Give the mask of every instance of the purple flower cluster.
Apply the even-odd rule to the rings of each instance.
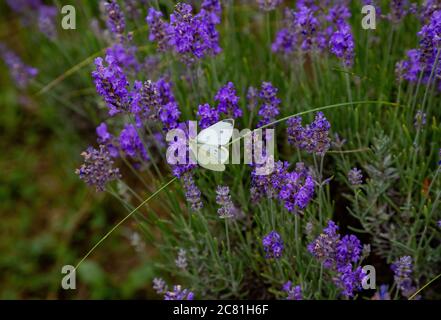
[[[330,147],[330,140],[329,136],[330,124],[322,112],[318,112],[315,116],[315,118],[313,122],[305,127],[302,126],[302,120],[300,116],[295,117],[288,120],[288,127],[287,131],[289,143],[300,149],[307,151],[309,153],[315,153],[319,155],[324,155]]]
[[[188,289],[183,289],[180,285],[176,285],[173,287],[173,291],[167,291],[164,296],[164,300],[193,300],[194,298],[194,293],[192,292]]]
[[[113,55],[106,55],[105,61],[107,66],[104,64],[104,60],[100,57],[96,58],[95,61],[96,70],[92,72],[92,77],[94,81],[98,94],[103,97],[109,110],[109,115],[112,116],[122,112],[126,112],[130,111],[131,105],[131,101],[129,89],[129,83],[124,73],[119,65]]]
[[[201,200],[201,192],[194,182],[193,176],[191,172],[186,172],[188,173],[183,174],[182,178],[184,185],[186,201],[189,203],[193,211],[199,211],[203,206],[203,204]]]
[[[117,44],[108,50],[105,60],[107,65],[104,64],[104,60],[100,57],[95,60],[96,70],[91,73],[95,83],[97,92],[103,97],[109,109],[109,115],[113,116],[119,113],[125,113],[129,112],[136,115],[138,122],[145,120],[160,120],[165,130],[176,128],[180,114],[180,111],[171,89],[171,84],[161,77],[157,82],[147,81],[143,83],[139,81],[135,81],[132,90],[129,89],[130,84],[121,67],[131,65],[136,66],[137,62],[133,55],[121,44]]]
[[[57,35],[56,24],[57,8],[54,6],[45,5],[41,0],[7,0],[7,3],[11,9],[17,13],[21,15],[21,21],[24,25],[29,26],[35,24],[37,24],[39,31],[41,32],[50,39],[54,40]],[[37,19],[34,19],[36,15]]]
[[[360,260],[362,248],[361,244],[357,237],[353,235],[347,235],[341,238],[338,232],[338,227],[331,219],[326,227],[323,231],[315,240],[308,245],[308,251],[322,263],[325,268],[335,273],[334,280],[334,284],[342,290],[342,294],[348,297],[352,297],[361,287],[361,282],[364,276],[364,273],[361,267],[357,266]]]
[[[439,53],[441,45],[441,10],[433,11],[433,12],[429,20],[418,33],[420,39],[419,44],[419,48],[408,50],[406,59],[397,63],[398,76],[408,81],[415,83],[421,79],[421,82],[427,85],[435,83],[439,90],[441,90],[441,64],[438,63],[441,58]]]
[[[108,29],[113,33],[118,36],[120,36],[124,33],[126,24],[125,25],[125,20],[124,15],[120,7],[116,1],[117,0],[109,0],[109,1],[105,3],[105,9],[107,16],[107,21],[106,21]]]
[[[300,285],[294,286],[293,286],[291,281],[287,281],[283,286],[282,290],[287,294],[286,300],[303,300],[303,297],[301,287]]]
[[[153,281],[153,288],[157,294],[163,294],[168,291],[168,287],[165,281],[161,278],[154,278]]]
[[[109,47],[106,51],[106,55],[113,57],[115,63],[121,68],[128,71],[134,70],[136,72],[140,71],[141,66],[136,57],[137,46],[132,46],[124,45],[121,43],[116,43]]]
[[[295,10],[286,9],[285,13],[284,26],[276,35],[276,39],[272,45],[273,52],[279,52],[288,55],[294,53],[300,48],[303,53],[313,51],[320,52],[327,48],[335,55],[342,60],[346,66],[352,66],[354,57],[354,42],[352,32],[348,20],[351,17],[350,12],[345,1],[338,3],[326,10],[325,6],[330,4],[328,2],[324,5],[315,1],[297,1]]]
[[[58,13],[57,8],[54,6],[41,5],[39,9],[38,16],[38,26],[40,31],[44,34],[50,39],[53,40],[55,39],[57,35],[56,24],[56,20],[55,20]]]
[[[350,184],[355,186],[357,185],[361,185],[362,183],[363,176],[361,170],[357,168],[352,168],[348,173],[348,180],[350,183]]]
[[[197,113],[197,115],[199,118],[199,126],[203,129],[204,129],[215,123],[219,121],[219,117],[220,117],[218,110],[216,108],[212,108],[207,102],[206,104],[200,105],[199,105]]]
[[[355,47],[351,27],[349,24],[343,21],[337,24],[337,30],[331,35],[329,43],[330,50],[334,55],[343,60],[344,65],[348,67],[352,66],[354,58],[354,49]]]
[[[258,112],[259,117],[261,118],[258,124],[258,127],[268,124],[273,121],[274,121],[277,116],[280,112],[279,107],[281,100],[277,98],[278,89],[273,86],[270,82],[263,82],[260,90],[258,96],[261,100],[261,104],[260,108]]]
[[[289,163],[278,161],[274,163],[274,169],[269,175],[260,175],[256,173],[257,168],[254,169],[251,174],[251,191],[253,203],[265,196],[269,198],[277,198],[284,203],[285,208],[290,212],[301,213],[307,206],[312,199],[314,192],[314,181],[310,173],[305,167],[303,163],[297,163],[295,171],[289,172],[288,169]]]
[[[401,257],[391,265],[391,268],[394,273],[394,280],[397,286],[402,292],[403,296],[408,297],[415,291],[415,287],[412,285],[412,281],[411,277],[413,270],[412,259],[409,255]]]
[[[106,123],[102,122],[96,129],[97,138],[97,142],[101,145],[105,145],[111,157],[115,158],[117,157],[119,152],[117,146],[116,148],[116,143],[115,139],[112,134],[109,133],[108,130]]]
[[[95,186],[97,191],[103,191],[107,183],[113,180],[118,180],[121,176],[118,168],[113,168],[114,161],[112,160],[108,150],[104,145],[100,145],[98,150],[91,147],[81,154],[84,158],[84,164],[80,168],[76,170],[76,174],[90,186]]]
[[[297,3],[297,8],[294,10],[286,9],[284,23],[285,27],[283,28],[277,33],[275,42],[271,45],[274,52],[279,52],[287,54],[293,53],[297,48],[301,48],[304,53],[319,48],[321,42],[318,31],[320,26],[319,21],[316,16],[316,7],[309,6],[301,1]]]
[[[275,9],[276,9],[277,6],[281,4],[283,0],[259,0],[256,2],[258,2],[260,9],[264,10],[265,11],[271,11]]]
[[[283,184],[280,186],[279,199],[283,201],[286,209],[290,212],[302,212],[307,206],[311,200],[314,194],[314,180],[305,167],[303,163],[297,163],[295,171],[286,173],[284,179]]]
[[[406,0],[391,0],[390,5],[390,12],[387,17],[390,20],[394,23],[397,23],[401,21],[409,12],[410,7],[409,6],[409,2]]]
[[[270,199],[277,198],[281,188],[284,182],[284,177],[288,171],[289,163],[287,162],[278,161],[274,163],[274,167],[271,173],[262,175],[257,174],[258,165],[251,173],[251,188],[250,193],[252,198],[252,202],[256,202],[260,201],[264,196]],[[271,157],[268,161],[274,161]]]
[[[121,132],[119,138],[119,144],[122,151],[124,151],[126,155],[132,158],[136,159],[140,161],[148,161],[149,157],[142,141],[138,134],[137,130],[134,125],[130,124],[126,124],[124,128]]]
[[[273,259],[278,259],[282,256],[284,245],[283,246],[283,241],[280,235],[275,231],[272,231],[266,235],[262,240],[262,242],[264,249],[266,255],[265,256],[266,259],[275,258]]]
[[[219,103],[216,108],[212,107],[208,104],[203,104],[198,107],[197,115],[199,118],[199,123],[200,127],[204,129],[215,123],[219,121],[222,115],[224,115],[228,118],[237,118],[242,117],[243,113],[238,104],[239,98],[236,93],[236,90],[232,82],[228,82],[225,86],[221,87],[213,99]]]
[[[218,214],[220,218],[230,218],[234,216],[234,205],[231,199],[230,192],[230,190],[228,186],[221,186],[219,185],[216,190],[216,203],[221,206],[218,210]]]
[[[25,89],[28,85],[31,80],[38,74],[38,70],[23,63],[23,62],[15,53],[10,50],[4,45],[0,42],[0,55],[8,68],[11,76],[14,80],[17,86],[21,89]]]
[[[420,13],[420,18],[423,23],[425,23],[430,20],[430,19],[435,11],[441,10],[441,2],[438,0],[426,0],[422,3]]]
[[[239,106],[238,107],[239,98],[236,94],[236,91],[233,82],[228,82],[225,86],[221,87],[214,98],[214,100],[218,102],[217,108],[219,113],[224,114],[228,117],[237,118],[241,117],[243,113]]]
[[[168,23],[162,20],[164,14],[150,7],[146,20],[150,28],[149,40],[157,42],[160,51],[172,50],[176,52],[185,63],[189,64],[208,55],[217,55],[222,50],[219,46],[219,35],[216,29],[216,25],[220,23],[221,10],[220,1],[206,0],[202,3],[200,12],[193,15],[193,9],[190,4],[183,3],[179,3],[175,6],[175,10],[170,16],[170,22]]]

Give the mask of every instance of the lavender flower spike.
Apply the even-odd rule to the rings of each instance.
[[[234,205],[231,199],[230,192],[230,190],[228,186],[218,186],[216,190],[216,203],[221,206],[218,210],[218,214],[220,218],[230,218],[234,216]]]
[[[76,174],[89,185],[95,186],[97,191],[103,191],[107,183],[113,180],[119,179],[121,176],[118,168],[113,168],[113,164],[114,162],[111,158],[109,152],[105,146],[101,145],[98,150],[91,147],[81,154],[84,158],[84,164],[80,168],[76,170]]]
[[[280,235],[275,231],[272,231],[264,237],[262,241],[263,247],[264,245],[264,250],[266,254],[265,258],[269,259],[270,258],[279,259],[282,255],[283,250],[284,246],[283,245],[283,241]]]
[[[362,180],[363,176],[361,170],[358,169],[358,168],[354,168],[350,170],[348,174],[348,179],[351,185],[355,185],[354,186],[363,184],[362,183]]]

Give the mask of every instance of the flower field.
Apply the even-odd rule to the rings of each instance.
[[[0,197],[2,222],[0,229],[0,299],[136,299],[197,300],[213,299],[344,300],[438,300],[441,293],[441,1],[251,0],[211,0],[178,2],[167,0],[124,0],[76,1],[8,0],[0,4],[0,99],[3,110],[1,117]],[[75,274],[74,287],[64,287],[65,265]]]

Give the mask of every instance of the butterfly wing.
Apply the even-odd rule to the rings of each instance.
[[[198,134],[197,139],[197,143],[200,144],[216,146],[222,146],[227,144],[230,140],[233,134],[234,123],[234,119],[227,119],[218,122],[215,124],[203,130]]]
[[[224,171],[225,167],[224,163],[228,162],[229,154],[228,149],[222,146],[215,146],[204,144],[206,145],[198,145],[198,163],[203,167],[210,170],[217,171]]]

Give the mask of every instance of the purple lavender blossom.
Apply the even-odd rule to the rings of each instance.
[[[390,12],[388,15],[388,19],[389,19],[394,23],[399,23],[407,14],[409,9],[409,5],[408,1],[404,0],[391,0],[390,5]]]
[[[53,40],[57,37],[56,24],[57,8],[54,6],[49,6],[43,5],[39,7],[38,18],[38,24],[39,30],[49,38],[49,39]]]
[[[326,20],[337,24],[343,22],[351,17],[351,14],[348,7],[346,5],[342,4],[337,4],[329,9],[329,12],[327,16],[326,15]]]
[[[305,127],[302,126],[301,119],[300,117],[294,117],[288,120],[288,127],[287,131],[288,137],[288,142],[293,145],[310,153],[315,153],[319,155],[324,155],[330,147],[330,140],[329,136],[330,124],[322,112],[317,112],[317,113],[313,122]]]
[[[116,64],[121,68],[125,70],[138,72],[141,67],[136,57],[137,46],[130,46],[124,45],[120,43],[116,43],[109,47],[106,51],[106,55],[112,56]]]
[[[110,133],[107,130],[107,125],[103,122],[96,128],[96,132],[98,136],[98,142],[101,143],[105,143],[109,141],[111,137]]]
[[[276,9],[277,6],[281,4],[283,0],[257,0],[258,3],[261,10],[267,11],[271,11],[275,9]]]
[[[437,69],[435,66],[440,59],[439,49],[441,45],[441,10],[433,11],[427,23],[422,28],[418,35],[420,39],[418,48],[407,51],[407,59],[398,63],[401,73],[401,77],[411,82],[418,82],[421,78],[421,82],[427,85],[435,84],[438,88],[438,90],[441,90],[441,81],[438,80],[441,78],[441,69],[438,64]]]
[[[219,121],[220,116],[218,110],[219,109],[213,108],[212,109],[208,103],[201,105],[199,105],[197,113],[197,115],[199,118],[199,126],[203,129],[204,129],[214,124]]]
[[[109,30],[113,33],[119,36],[123,34],[125,30],[125,20],[124,15],[120,7],[116,1],[117,0],[107,0],[109,1],[105,3],[105,8],[107,15],[107,22],[106,22]]]
[[[210,16],[208,17],[213,25],[218,24],[221,22],[221,18],[222,10],[221,4],[219,0],[204,0],[201,5],[201,12],[204,11],[204,13]]]
[[[120,147],[125,154],[130,157],[136,159],[140,161],[148,161],[149,157],[142,141],[138,134],[138,133],[134,125],[130,124],[126,124],[124,128],[121,132],[119,138],[119,143]]]
[[[114,158],[118,157],[119,153],[118,149],[115,145],[115,143],[113,135],[109,133],[107,127],[106,123],[102,122],[96,129],[97,138],[97,142],[100,144],[105,145],[109,152],[110,156]]]
[[[118,168],[113,168],[114,161],[111,158],[108,150],[104,145],[100,145],[98,150],[91,147],[81,154],[84,158],[84,162],[82,166],[75,171],[79,178],[85,182],[90,186],[95,186],[97,191],[103,191],[107,183],[111,181],[116,180],[121,178]]]
[[[221,218],[230,218],[234,216],[234,205],[231,199],[230,192],[230,190],[228,186],[222,186],[218,185],[216,191],[216,203],[221,206],[218,210],[218,216]]]
[[[441,9],[441,4],[439,0],[425,0],[422,4],[421,9],[420,18],[423,23],[425,23],[430,20],[430,19],[435,11],[437,11]]]
[[[181,113],[172,91],[171,84],[161,77],[156,83],[149,80],[141,84],[139,81],[135,81],[134,88],[132,92],[131,107],[131,112],[140,117],[140,120],[158,120],[162,123],[164,131],[176,128],[178,125],[178,121]]]
[[[149,8],[149,13],[146,19],[150,27],[150,33],[149,40],[158,42],[159,50],[163,51],[173,49],[186,64],[192,64],[195,60],[200,59],[208,55],[217,55],[221,50],[219,43],[219,35],[216,29],[216,25],[220,22],[221,7],[218,1],[207,0],[202,3],[201,11],[197,14],[193,14],[193,9],[190,4],[183,3],[179,3],[175,6],[175,10],[170,16],[170,22],[167,23],[162,20],[162,13]]]
[[[289,28],[283,28],[277,32],[275,41],[273,43],[270,49],[274,52],[280,52],[285,54],[289,54],[293,52],[296,48],[296,42],[297,40],[296,33],[292,32]]]
[[[275,259],[279,259],[282,255],[283,250],[284,246],[283,245],[283,241],[280,235],[275,231],[272,231],[269,233],[263,238],[262,243],[266,254],[265,257],[267,259],[273,258]]]
[[[36,10],[42,5],[41,0],[6,0],[7,3],[12,10],[18,13],[22,13],[26,11],[32,10]]]
[[[361,284],[364,274],[361,267],[357,266],[360,260],[362,247],[358,238],[353,235],[347,235],[340,239],[337,226],[331,219],[326,227],[323,231],[315,240],[308,245],[308,251],[322,263],[325,268],[335,272],[334,283],[341,289],[344,296],[350,297],[361,288]]]
[[[137,115],[146,120],[156,120],[158,111],[161,107],[161,103],[159,95],[159,91],[157,86],[155,82],[149,80],[143,82],[142,85],[136,84],[137,91],[137,95],[134,96],[134,100],[131,108],[131,112]]]
[[[159,118],[163,125],[166,130],[168,130],[173,129],[177,127],[179,118],[181,113],[178,104],[175,102],[170,102],[161,107],[158,113]]]
[[[117,63],[113,56],[109,55],[106,55],[106,60],[107,66],[104,65],[104,60],[100,57],[95,59],[96,70],[92,72],[92,77],[96,86],[97,91],[104,99],[109,109],[109,115],[112,116],[122,112],[126,112],[130,110],[131,104],[130,94],[128,89],[129,83],[124,73]]]
[[[284,181],[286,174],[288,171],[289,163],[287,162],[278,161],[274,163],[274,167],[273,171],[269,174],[265,175],[260,175],[256,173],[258,166],[251,172],[251,190],[252,202],[256,203],[263,198],[266,197],[270,199],[277,198],[282,186],[284,185]]]
[[[189,289],[183,289],[180,285],[176,285],[173,287],[173,291],[169,291],[165,293],[164,298],[164,300],[193,300],[194,298],[194,293],[188,290]]]
[[[168,81],[164,78],[160,78],[156,83],[158,90],[158,91],[160,102],[163,106],[164,105],[171,102],[176,102],[175,98],[172,91],[172,83]]]
[[[301,43],[301,47],[303,51],[308,51],[312,48],[316,41],[316,37],[318,28],[319,27],[319,23],[318,19],[314,15],[314,10],[306,6],[302,5],[298,5],[298,11],[294,13],[294,16],[296,21],[297,27],[301,30],[299,34]]]
[[[223,113],[229,117],[236,118],[234,119],[241,117],[243,113],[242,112],[238,105],[239,98],[236,94],[236,91],[232,82],[228,82],[225,86],[221,87],[214,98],[214,100],[218,102],[217,108],[219,113]]]
[[[365,274],[360,266],[354,269],[352,264],[348,263],[347,265],[337,267],[338,276],[334,280],[335,284],[342,289],[342,294],[347,297],[352,297],[357,290],[358,292],[361,288],[361,283]]]
[[[331,36],[329,42],[330,51],[339,58],[342,59],[345,66],[350,67],[353,65],[354,55],[354,47],[355,49],[354,41],[350,25],[345,22],[341,22],[337,24],[337,29]]]
[[[272,46],[272,51],[286,54],[290,54],[299,49],[304,53],[315,50],[319,51],[325,47],[324,31],[324,27],[319,19],[317,14],[318,8],[309,1],[297,1],[296,10],[288,9],[285,10],[284,26],[276,35],[276,39]]]
[[[148,25],[150,30],[149,37],[149,41],[156,42],[160,52],[166,52],[170,47],[169,42],[170,34],[169,25],[162,20],[163,14],[159,11],[158,11],[153,8],[149,8],[147,18],[146,16],[146,21]]]
[[[201,192],[194,182],[193,176],[190,171],[181,176],[184,183],[185,194],[187,202],[190,204],[191,208],[195,211],[199,211],[203,206],[203,204],[201,200]]]
[[[361,185],[362,183],[363,176],[361,170],[357,168],[352,168],[348,173],[348,179],[351,185],[358,186],[356,185]]]
[[[411,256],[402,256],[391,265],[391,268],[394,273],[394,280],[398,287],[401,291],[404,296],[409,296],[415,288],[412,285],[412,281],[411,276],[413,271],[412,260]]]
[[[291,281],[287,281],[283,286],[283,291],[287,293],[286,301],[287,300],[303,300],[302,292],[301,287],[300,285],[294,286],[293,286]]]
[[[18,88],[24,89],[28,86],[30,81],[38,75],[38,70],[23,63],[23,62],[15,53],[10,50],[4,45],[0,42],[0,55],[8,68],[11,76],[14,80]]]
[[[297,163],[295,172],[286,173],[282,184],[280,190],[279,195],[279,199],[283,201],[285,207],[289,212],[293,212],[298,213],[303,211],[307,206],[311,200],[314,194],[314,181],[312,177],[302,163]]]
[[[258,114],[261,118],[258,124],[258,127],[268,124],[273,121],[274,121],[277,116],[280,112],[279,107],[281,100],[277,98],[278,89],[273,86],[270,82],[263,82],[259,93],[259,97],[262,102],[262,104],[259,110]]]
[[[164,294],[168,291],[168,287],[165,281],[161,278],[154,278],[153,281],[153,288],[156,292],[158,294]]]
[[[333,268],[336,264],[336,247],[340,239],[340,235],[338,233],[338,227],[331,219],[328,223],[327,227],[323,229],[323,233],[318,236],[315,240],[308,245],[308,251],[314,255],[318,260],[322,262],[325,268],[329,269]]]
[[[339,263],[345,265],[352,263],[357,263],[360,259],[362,248],[361,243],[356,236],[352,235],[346,235],[339,241],[336,250],[336,258]]]

